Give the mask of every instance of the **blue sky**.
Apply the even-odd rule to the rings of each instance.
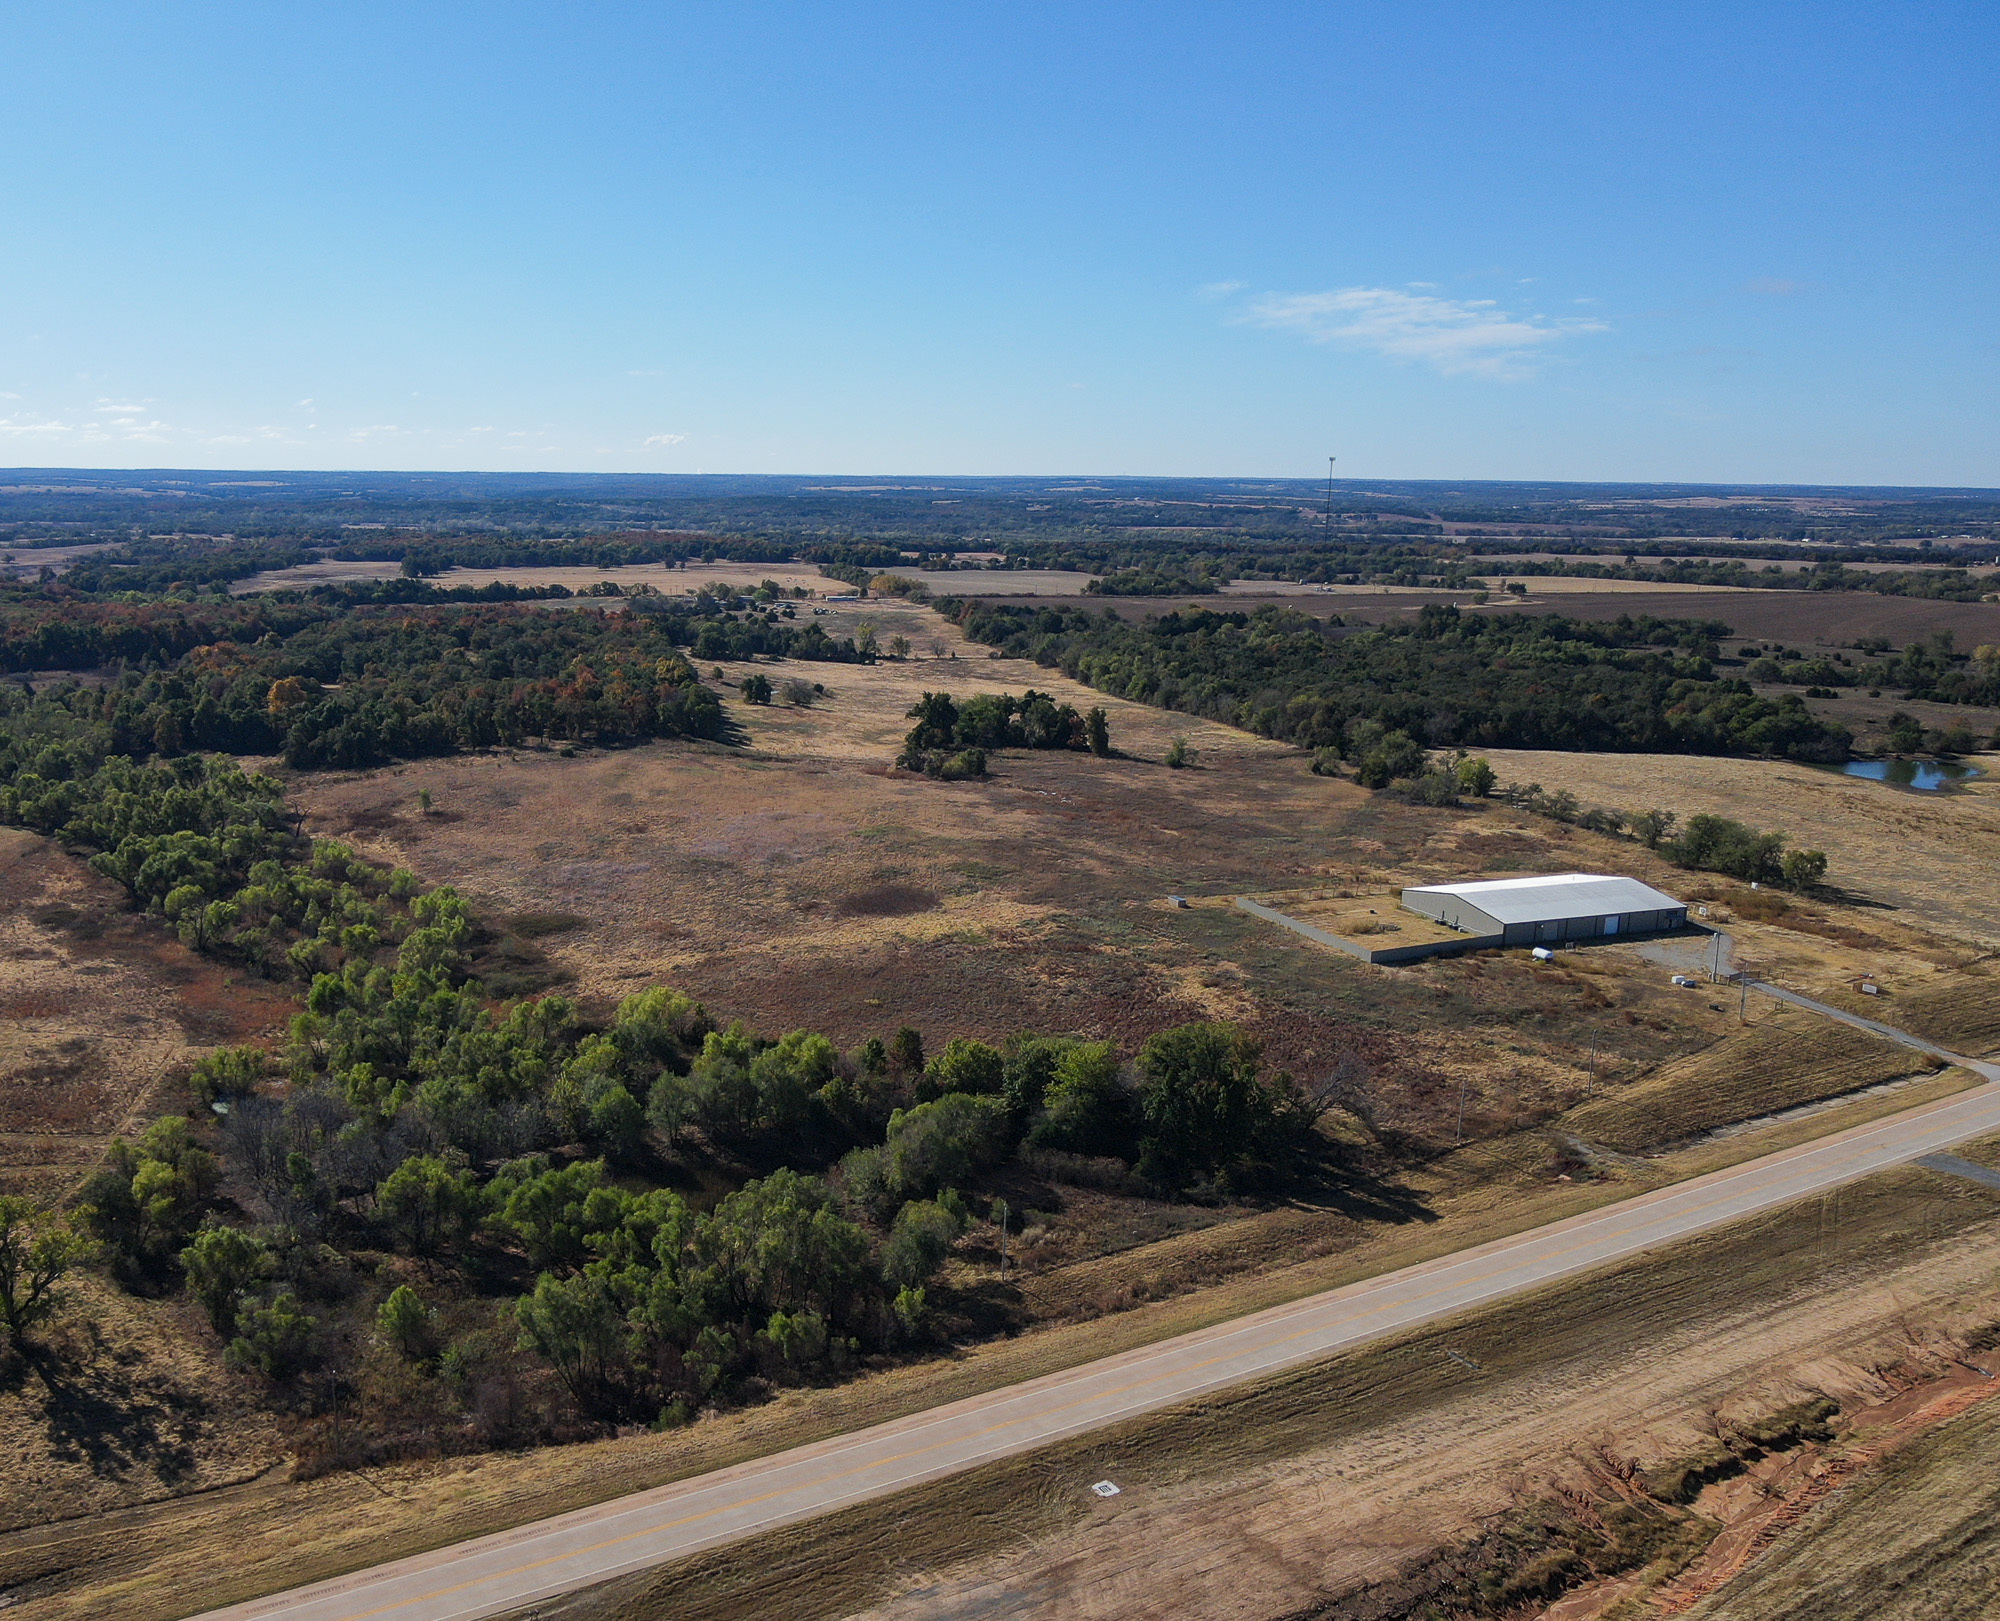
[[[107,5],[0,6],[0,465],[785,472],[1271,474],[1397,476],[2000,484],[2000,9],[1990,4],[755,5],[571,4]]]

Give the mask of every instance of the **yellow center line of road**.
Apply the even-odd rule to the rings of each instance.
[[[470,1578],[342,1617],[342,1621],[364,1621],[432,1603],[478,1586],[514,1578],[730,1514],[737,1514],[812,1485],[823,1491],[819,1507],[831,1507],[825,1489],[835,1484],[954,1448],[966,1448],[995,1435],[1033,1423],[1038,1433],[1027,1440],[1053,1439],[1059,1426],[1053,1421],[1080,1408],[1112,1401],[1169,1380],[1180,1380],[1261,1350],[1260,1366],[1245,1370],[1242,1378],[1267,1369],[1275,1363],[1270,1351],[1337,1330],[1347,1331],[1324,1346],[1330,1351],[1355,1338],[1367,1319],[1394,1312],[1421,1313],[1427,1303],[1506,1278],[1527,1261],[1543,1267],[1644,1234],[1642,1229],[1654,1227],[1653,1242],[1680,1235],[1660,1228],[1679,1224],[1729,1202],[1753,1171],[1754,1164],[1735,1172],[1716,1173],[1723,1179],[1704,1189],[1662,1189],[1657,1203],[1635,1209],[1646,1198],[1605,1211],[1602,1225],[1586,1221],[1573,1242],[1550,1248],[1548,1234],[1539,1238],[1532,1232],[1497,1241],[1499,1250],[1445,1259],[1427,1287],[1411,1292],[1395,1287],[1393,1273],[1358,1286],[1358,1294],[1341,1299],[1297,1303],[1273,1309],[1278,1315],[1309,1314],[1317,1319],[1247,1351],[1231,1350],[1143,1374],[1118,1385],[1085,1389],[1068,1400],[1008,1418],[956,1437],[948,1436],[903,1451],[870,1458],[806,1482],[793,1482],[548,1556]],[[1796,1174],[1815,1165],[1847,1170],[1890,1147],[1885,1141],[1864,1141],[1819,1145],[1785,1163],[1781,1169]],[[1229,1325],[1211,1343],[1235,1340],[1271,1324],[1268,1318]],[[1179,1348],[1169,1344],[1147,1348],[1141,1365],[1174,1359]],[[1783,1176],[1765,1191],[1765,1203],[1785,1198],[1793,1176]],[[952,1422],[950,1416],[936,1415],[916,1426],[920,1430]],[[982,1461],[987,1454],[967,1452],[956,1461],[968,1464]],[[1394,1293],[1394,1297],[1369,1303],[1369,1292]],[[1892,1150],[1891,1163],[1910,1157],[1902,1149]],[[856,1437],[849,1448],[860,1451],[871,1443]],[[1009,1400],[1018,1401],[1035,1394],[1024,1389]],[[800,1460],[781,1469],[802,1467],[812,1460]],[[1461,1306],[1474,1303],[1476,1296],[1458,1301]],[[1183,1393],[1190,1397],[1202,1393],[1197,1387]],[[643,1508],[623,1510],[625,1514],[645,1513]],[[1482,1271],[1466,1270],[1484,1263]],[[1689,1197],[1698,1190],[1707,1197]]]

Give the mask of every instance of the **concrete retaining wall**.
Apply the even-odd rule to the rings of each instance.
[[[1372,964],[1391,965],[1411,962],[1431,957],[1498,948],[1505,944],[1503,935],[1469,936],[1449,940],[1373,948],[1318,928],[1244,897],[1238,897],[1234,903],[1239,909],[1293,931],[1307,938]]]

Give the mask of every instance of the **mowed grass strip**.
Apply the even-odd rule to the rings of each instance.
[[[1866,1031],[1786,1009],[1766,1022],[1728,1036],[1702,1051],[1667,1064],[1615,1094],[1580,1105],[1559,1117],[1555,1126],[1589,1142],[1632,1153],[1688,1141],[1715,1129],[1940,1067],[1917,1051]]]
[[[746,1621],[778,1614],[798,1621],[849,1616],[911,1582],[1074,1530],[1095,1512],[1089,1483],[1110,1477],[1128,1491],[1227,1477],[1361,1436],[1474,1390],[1504,1402],[1507,1390],[1659,1343],[1696,1316],[1769,1309],[1914,1260],[1938,1245],[2000,1228],[2000,1194],[1912,1167],[1899,1167],[1856,1184],[1391,1340],[1015,1458],[517,1611],[512,1621]]]

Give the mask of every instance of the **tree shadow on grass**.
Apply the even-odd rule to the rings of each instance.
[[[197,1444],[210,1407],[206,1399],[135,1371],[137,1356],[109,1354],[94,1346],[86,1355],[71,1355],[39,1344],[22,1348],[0,1365],[0,1395],[14,1396],[40,1418],[52,1463],[85,1467],[96,1478],[122,1480],[143,1474],[168,1487],[191,1477],[199,1463]]]

